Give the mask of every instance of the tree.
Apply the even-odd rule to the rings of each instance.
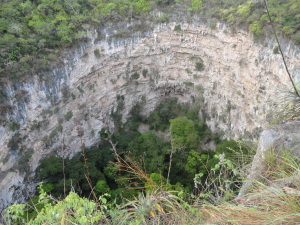
[[[149,11],[150,7],[150,2],[146,0],[137,0],[134,4],[135,11],[140,14],[145,14]]]
[[[193,122],[186,117],[178,117],[178,118],[170,120],[170,127],[171,151],[169,165],[167,180],[171,180],[176,183],[177,181],[182,182],[188,177],[185,174],[185,167],[188,154],[189,150],[197,149],[198,145],[199,137],[197,131]],[[172,163],[175,165],[172,169],[172,174],[171,172]]]
[[[148,180],[145,184],[146,191],[154,191],[160,188],[164,190],[170,190],[171,186],[172,185],[167,184],[167,179],[162,176],[161,174],[157,173],[151,173],[150,176],[150,180]]]
[[[249,153],[249,149],[239,143],[234,140],[225,140],[216,146],[216,153],[218,154],[222,154],[224,153],[227,158],[234,161],[236,157],[237,154],[247,154]]]
[[[207,175],[211,168],[213,168],[216,163],[219,161],[214,158],[215,152],[214,152],[210,150],[205,150],[200,152],[194,151],[196,150],[191,150],[189,153],[187,160],[187,162],[185,166],[185,170],[191,174],[193,176],[198,173],[202,173],[204,177],[206,175]]]
[[[96,183],[95,188],[95,192],[98,194],[104,194],[109,192],[110,190],[110,189],[106,181],[107,180],[100,180]]]
[[[41,164],[41,169],[39,173],[41,178],[44,179],[46,178],[52,182],[54,182],[58,181],[63,177],[62,174],[62,166],[63,166],[61,158],[56,157],[52,156],[54,157],[51,157],[42,161]]]
[[[194,123],[186,117],[178,117],[178,118],[170,120],[170,131],[174,149],[181,149],[190,151],[188,150],[196,149],[198,145],[199,137]]]
[[[202,0],[191,0],[191,10],[195,12],[198,12],[202,10]]]
[[[261,21],[254,21],[249,27],[249,29],[253,34],[257,36],[261,36],[263,33],[263,26]]]
[[[162,137],[157,136],[154,132],[150,131],[144,133],[140,136],[130,143],[127,150],[133,155],[136,161],[142,161],[145,167],[147,173],[153,173],[159,171],[163,172],[166,168],[165,160],[167,152],[168,146],[168,144],[164,141]]]

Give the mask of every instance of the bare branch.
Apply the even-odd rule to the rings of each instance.
[[[268,17],[270,21],[271,26],[273,30],[276,40],[277,44],[278,44],[278,48],[283,60],[285,67],[285,69],[288,74],[290,80],[294,89],[296,95],[300,98],[300,95],[296,87],[296,85],[293,79],[292,78],[292,77],[287,66],[287,65],[282,49],[278,39],[278,37],[276,33],[276,31],[274,27],[273,21],[270,15],[269,10],[267,3],[267,0],[263,0],[266,10]]]

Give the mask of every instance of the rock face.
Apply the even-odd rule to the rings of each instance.
[[[285,150],[289,150],[294,155],[298,158],[300,157],[300,122],[293,122],[286,124],[275,126],[271,129],[265,130],[261,133],[258,146],[257,151],[251,166],[250,172],[245,182],[238,195],[238,197],[241,197],[247,193],[255,181],[260,180],[263,173],[266,169],[266,163],[265,165],[267,155],[270,150],[272,150],[278,155],[282,154]]]
[[[14,202],[21,202],[31,195],[36,185],[33,181],[35,171],[41,160],[50,154],[66,157],[70,157],[80,149],[80,140],[77,134],[77,129],[82,129],[84,133],[83,139],[87,147],[99,142],[97,132],[105,126],[113,130],[113,124],[109,114],[118,107],[119,99],[125,99],[122,114],[124,120],[133,105],[142,100],[146,102],[144,113],[150,112],[163,98],[176,97],[183,102],[191,102],[201,106],[203,118],[213,131],[223,132],[223,138],[236,138],[240,136],[255,138],[265,126],[272,109],[269,99],[274,99],[275,90],[286,88],[289,83],[280,55],[273,53],[274,41],[268,39],[262,44],[254,43],[251,35],[244,31],[232,31],[221,23],[213,30],[199,21],[195,21],[191,24],[180,24],[182,30],[174,32],[175,23],[158,25],[142,35],[138,32],[134,32],[126,38],[120,34],[122,30],[127,31],[139,26],[136,24],[124,24],[118,28],[102,28],[101,34],[96,31],[90,34],[92,40],[66,56],[62,66],[40,76],[34,75],[30,81],[9,83],[0,89],[0,110],[1,116],[0,137],[0,209]],[[299,49],[287,41],[283,46],[290,67],[299,81],[300,71],[296,65],[299,59]]]

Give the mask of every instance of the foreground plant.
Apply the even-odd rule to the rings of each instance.
[[[281,155],[277,154],[271,149],[266,163],[267,169],[264,173],[264,182],[259,182],[257,181],[255,186],[251,192],[241,198],[236,199],[230,202],[226,202],[220,205],[206,204],[202,205],[202,212],[209,217],[208,222],[222,224],[241,224],[245,225],[250,224],[300,224],[300,168],[299,159],[292,155],[290,151],[286,150]]]
[[[180,208],[179,198],[171,192],[157,190],[153,192],[148,192],[145,194],[141,193],[134,201],[131,201],[124,205],[123,208],[127,208],[126,213],[128,215],[128,219],[132,221],[138,221],[143,224],[147,224],[149,222],[154,223],[152,222],[157,222],[160,220],[170,220],[171,217],[175,220],[176,216],[171,216],[172,214],[176,214],[178,209]]]
[[[14,205],[6,209],[6,213],[4,217],[6,224],[25,224],[25,222],[28,224],[97,224],[103,218],[103,214],[96,203],[92,201],[85,198],[81,198],[77,193],[71,192],[69,194],[65,199],[56,202],[56,204],[51,201],[51,198],[40,188],[39,202],[44,204],[44,208],[38,212],[36,217],[30,221],[25,221],[24,217],[24,211],[25,205]]]

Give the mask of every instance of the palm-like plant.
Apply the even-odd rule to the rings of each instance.
[[[158,189],[158,190],[152,192],[142,193],[134,200],[129,202],[122,207],[127,209],[126,213],[130,221],[137,221],[143,224],[151,224],[156,223],[161,220],[170,220],[170,215],[176,213],[180,208],[179,198],[172,193],[174,192],[168,191],[162,191]]]

